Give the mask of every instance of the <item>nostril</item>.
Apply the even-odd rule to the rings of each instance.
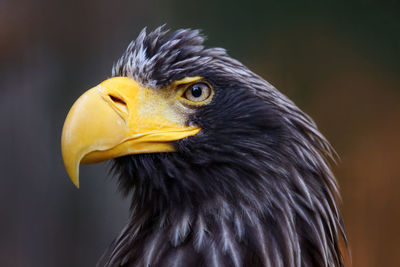
[[[118,97],[113,95],[109,95],[110,99],[114,102],[114,105],[115,103],[117,107],[125,112],[128,112],[127,107],[127,106],[126,102],[122,99]]]
[[[109,95],[112,101],[118,104],[125,105],[126,105],[126,102],[120,98],[112,95]]]

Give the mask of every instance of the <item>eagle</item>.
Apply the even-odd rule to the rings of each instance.
[[[330,166],[338,157],[313,120],[276,88],[233,58],[223,48],[207,48],[203,45],[205,38],[200,30],[182,29],[171,32],[162,26],[148,33],[145,27],[113,66],[111,77],[84,93],[73,105],[66,118],[62,133],[62,154],[66,170],[73,183],[79,188],[79,167],[81,163],[88,164],[112,159],[112,170],[117,178],[121,191],[131,199],[130,215],[128,223],[106,252],[103,261],[106,266],[142,266],[163,267],[176,266],[323,267],[345,266],[340,244],[346,239],[338,203],[340,199],[337,182]]]

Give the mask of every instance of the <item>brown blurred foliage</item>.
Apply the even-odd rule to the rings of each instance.
[[[261,1],[248,2],[228,0],[216,2],[209,0],[189,2],[181,0],[117,1],[99,1],[1,0],[0,5],[0,129],[1,139],[0,230],[0,266],[93,266],[102,253],[123,226],[128,216],[128,201],[121,198],[117,192],[115,182],[108,178],[106,165],[82,167],[82,185],[78,192],[68,180],[62,165],[59,141],[64,118],[74,99],[87,89],[109,76],[112,64],[143,26],[153,28],[164,23],[171,28],[201,28],[209,38],[207,45],[226,47],[231,55],[265,78],[286,94],[315,119],[320,128],[336,149],[341,159],[334,169],[340,183],[343,200],[342,208],[354,266],[399,266],[400,242],[400,195],[397,190],[400,186],[400,27],[399,4],[395,1],[337,1],[333,2]]]

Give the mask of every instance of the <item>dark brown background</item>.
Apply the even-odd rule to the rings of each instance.
[[[226,47],[229,53],[269,81],[295,101],[299,106],[313,117],[341,156],[341,162],[334,169],[340,182],[343,199],[342,210],[353,256],[353,266],[367,267],[378,266],[400,266],[400,193],[400,86],[400,5],[395,1],[338,1],[314,3],[310,1],[238,1],[230,0],[218,1],[206,0],[189,3],[185,0],[109,1],[0,0],[0,171],[0,266],[93,266],[128,218],[128,204],[116,191],[116,183],[107,173],[107,163],[81,167],[81,190],[76,190],[64,171],[60,151],[60,138],[63,121],[74,100],[87,89],[109,77],[111,66],[128,44],[145,25],[152,29],[164,23],[174,29],[184,27],[201,28],[208,37],[207,45]]]

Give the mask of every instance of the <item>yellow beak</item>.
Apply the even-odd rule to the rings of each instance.
[[[171,142],[196,134],[200,131],[200,127],[189,127],[184,124],[184,116],[178,112],[172,106],[174,98],[162,90],[155,90],[142,87],[132,80],[126,77],[116,77],[107,80],[83,94],[74,104],[68,114],[62,132],[62,154],[66,171],[75,185],[79,188],[79,163],[94,163],[121,156],[132,154],[163,152],[174,152]]]

